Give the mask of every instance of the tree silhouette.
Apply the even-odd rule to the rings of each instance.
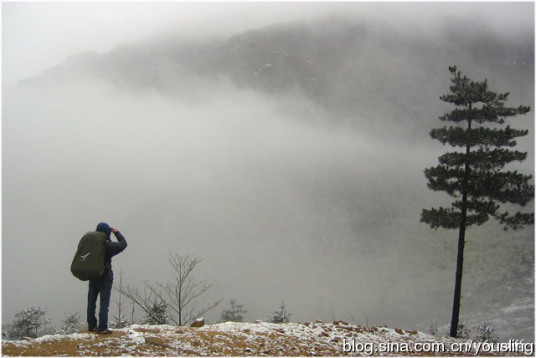
[[[430,133],[432,138],[457,149],[438,157],[439,165],[424,170],[430,190],[444,191],[454,198],[450,208],[423,209],[420,220],[434,228],[459,229],[455,288],[450,333],[451,337],[456,337],[459,319],[465,238],[466,229],[473,225],[482,225],[492,217],[504,225],[505,230],[510,228],[516,230],[534,222],[534,213],[517,211],[513,214],[501,210],[501,204],[514,204],[524,206],[534,198],[534,187],[530,183],[532,176],[521,174],[514,170],[508,170],[508,165],[514,162],[520,162],[526,159],[527,153],[511,149],[517,145],[516,138],[526,136],[529,130],[514,129],[509,126],[501,127],[507,118],[525,114],[530,111],[530,107],[520,106],[516,108],[504,106],[510,93],[498,93],[488,90],[487,80],[480,82],[474,82],[457,70],[456,66],[451,66],[452,80],[451,93],[440,97],[442,101],[455,105],[455,109],[439,118],[442,122],[450,122],[455,124],[447,127],[433,129]]]
[[[238,304],[234,299],[230,301],[230,305],[231,305],[230,309],[224,310],[221,315],[221,321],[224,322],[242,322],[244,318],[243,314],[247,313],[248,312],[244,309],[242,304]]]
[[[211,285],[207,285],[202,281],[195,281],[193,272],[202,259],[188,255],[170,254],[169,262],[172,268],[171,272],[174,280],[164,283],[153,284],[147,281],[144,282],[144,288],[143,292],[127,286],[125,289],[121,289],[122,293],[143,309],[147,316],[156,318],[160,317],[164,317],[168,318],[176,324],[180,326],[189,324],[209,311],[217,306],[221,301],[221,299],[217,301],[200,308],[196,305],[200,296],[204,294],[210,289]]]
[[[286,308],[286,306],[283,300],[279,309],[279,310],[273,312],[272,317],[269,321],[272,323],[286,323],[290,322],[290,316],[293,314],[290,314]]]

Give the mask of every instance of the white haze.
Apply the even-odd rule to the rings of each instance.
[[[416,148],[409,148],[403,157],[391,160],[399,149],[396,142],[380,145],[379,140],[342,129],[308,125],[284,114],[287,103],[279,103],[250,92],[237,90],[228,85],[216,90],[212,83],[210,94],[186,103],[154,95],[121,94],[111,87],[96,84],[45,92],[26,91],[5,96],[4,105],[4,145],[4,202],[8,209],[4,211],[4,238],[11,238],[4,246],[4,287],[11,287],[4,299],[5,306],[38,304],[41,298],[26,294],[29,286],[37,289],[46,297],[57,292],[60,297],[78,297],[61,301],[61,306],[79,310],[84,300],[85,286],[73,279],[67,268],[76,239],[102,219],[120,227],[130,244],[127,251],[114,260],[114,266],[125,273],[125,282],[133,284],[148,280],[166,280],[168,252],[189,253],[204,257],[215,293],[228,298],[249,296],[248,307],[262,304],[266,314],[284,298],[299,315],[298,302],[292,300],[295,294],[301,308],[320,305],[315,296],[331,295],[325,285],[334,280],[325,266],[340,269],[338,260],[316,248],[319,239],[335,247],[344,244],[355,235],[343,195],[360,196],[382,177],[390,175],[402,161],[412,168],[417,186],[424,187],[421,164],[426,157]],[[37,260],[36,267],[53,275],[55,284],[28,269],[28,259]],[[325,198],[314,198],[315,190],[325,186],[339,199],[324,203]],[[340,293],[341,297],[357,301],[372,294],[359,289],[355,294]],[[344,278],[351,293],[360,275],[356,273]],[[350,257],[342,259],[345,265],[357,265],[359,261]],[[416,206],[409,214],[416,219],[419,210]],[[305,286],[295,293],[294,283]],[[297,282],[292,283],[282,278],[281,274]]]
[[[78,282],[68,270],[78,239],[102,220],[121,229],[130,246],[112,261],[117,281],[122,271],[124,283],[140,288],[145,280],[162,282],[170,279],[168,253],[191,254],[205,258],[195,276],[213,285],[206,300],[225,299],[207,318],[214,322],[232,298],[245,305],[248,320],[267,319],[283,299],[293,315],[291,320],[343,319],[357,323],[384,324],[406,328],[426,330],[432,318],[441,324],[448,322],[454,277],[455,232],[433,231],[418,222],[421,209],[449,199],[428,191],[422,169],[435,164],[445,148],[430,140],[424,128],[421,141],[410,144],[402,138],[385,138],[331,123],[328,113],[298,94],[279,99],[236,87],[229,82],[199,82],[187,98],[176,98],[149,91],[129,92],[98,81],[3,91],[3,155],[2,310],[4,323],[10,322],[17,310],[37,304],[46,308],[57,323],[68,313],[79,312],[85,317],[86,283]],[[468,247],[476,261],[467,262],[466,282],[481,277],[478,264],[492,265],[482,249],[486,244],[491,253],[501,252],[500,242],[518,240],[521,235],[502,232],[494,225],[480,232],[491,245],[474,240]],[[244,10],[253,5],[247,4],[240,12],[250,28],[258,17],[260,26],[276,21],[271,16],[251,15]],[[402,18],[411,18],[419,4],[411,4]],[[131,41],[144,37],[138,31],[124,32]],[[13,53],[3,68],[18,69]],[[497,271],[507,270],[511,262],[496,262]],[[535,171],[531,163],[522,165],[523,171]],[[532,149],[533,136],[521,144]],[[288,15],[289,19],[303,15],[297,10]],[[432,93],[429,100],[438,102],[439,93]],[[436,119],[442,110],[426,115]],[[301,4],[315,9],[325,5]],[[429,13],[438,14],[444,4]],[[112,302],[111,317],[117,310]],[[229,33],[242,29],[229,27]],[[453,4],[448,13],[456,12]]]
[[[3,64],[4,88],[10,88],[20,79],[36,75],[52,66],[62,62],[66,56],[90,50],[100,52],[108,51],[120,43],[129,43],[159,34],[166,34],[171,32],[184,38],[194,39],[230,36],[253,28],[267,26],[275,22],[290,21],[334,11],[343,12],[340,8],[347,9],[345,5],[334,6],[328,3],[293,3],[275,4],[268,2],[177,2],[154,2],[150,4],[144,2],[2,2],[3,42],[3,58],[8,61]]]
[[[62,62],[67,56],[90,50],[100,52],[108,51],[120,43],[130,43],[159,34],[172,32],[186,38],[225,37],[251,29],[270,25],[274,23],[299,20],[333,14],[382,19],[405,27],[418,25],[424,33],[429,32],[438,21],[452,16],[471,19],[477,23],[481,21],[492,24],[499,34],[509,34],[526,28],[526,24],[533,22],[534,11],[522,3],[489,3],[439,2],[435,3],[413,2],[388,3],[362,2],[339,2],[335,4],[328,2],[161,2],[41,2],[10,1],[2,3],[2,77],[3,89],[11,88],[21,79],[37,75],[47,69]]]

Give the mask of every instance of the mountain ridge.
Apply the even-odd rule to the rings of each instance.
[[[479,26],[460,20],[437,26],[427,34],[420,32],[417,25],[399,30],[387,22],[358,21],[331,17],[326,19],[277,24],[264,28],[251,30],[224,40],[214,40],[202,42],[181,42],[173,38],[157,38],[127,45],[120,45],[106,53],[87,52],[67,58],[65,62],[46,71],[40,75],[20,82],[24,85],[89,78],[107,81],[128,90],[142,90],[153,89],[176,97],[198,86],[211,86],[198,81],[227,79],[237,86],[276,96],[291,96],[296,91],[328,111],[334,121],[347,121],[359,125],[367,124],[355,117],[373,118],[384,122],[385,126],[402,120],[409,134],[418,126],[430,121],[422,116],[423,109],[431,112],[438,104],[434,101],[444,90],[447,67],[456,63],[463,72],[473,72],[486,77],[494,73],[515,92],[524,93],[533,91],[530,83],[534,73],[534,36],[529,34],[507,40],[489,32],[487,27]],[[528,93],[525,97],[533,101],[534,96]]]

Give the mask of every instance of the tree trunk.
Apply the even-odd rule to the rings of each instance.
[[[459,229],[458,248],[457,260],[456,275],[454,296],[451,322],[450,335],[452,337],[457,337],[457,332],[459,320],[459,316],[461,301],[462,276],[463,268],[463,262],[465,239],[465,225],[466,209],[464,204],[462,210],[462,215],[461,224]],[[464,196],[466,197],[466,193]]]
[[[462,203],[460,220],[458,244],[456,275],[452,314],[451,320],[450,335],[452,337],[457,337],[457,334],[461,301],[462,276],[463,270],[464,250],[465,242],[465,235],[467,220],[467,195],[470,169],[469,162],[470,147],[469,144],[466,148],[466,155],[463,181],[462,188]],[[471,130],[471,120],[468,120],[468,130]],[[469,109],[471,109],[471,105],[469,105]]]

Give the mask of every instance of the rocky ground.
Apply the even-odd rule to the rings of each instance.
[[[275,324],[263,322],[249,323],[237,323],[231,322],[193,327],[135,325],[122,329],[114,330],[111,335],[100,335],[89,332],[82,332],[69,335],[50,335],[32,339],[2,342],[2,355],[7,356],[251,356],[303,356],[380,355],[384,356],[403,355],[418,355],[422,356],[439,355],[459,356],[490,355],[530,355],[533,351],[521,352],[522,346],[510,344],[501,347],[502,352],[490,351],[500,347],[489,345],[471,346],[471,351],[466,351],[463,345],[468,341],[443,337],[435,337],[421,332],[383,327],[364,327],[337,321],[332,323],[312,322]]]

